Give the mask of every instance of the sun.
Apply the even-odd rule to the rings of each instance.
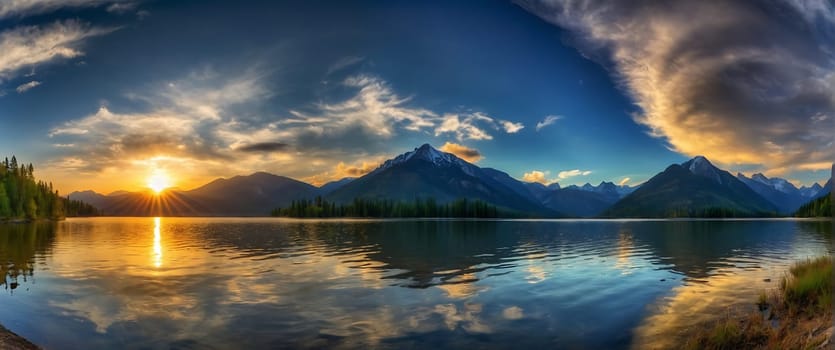
[[[164,189],[171,187],[171,179],[164,171],[157,169],[151,175],[147,180],[147,186],[153,191],[157,194],[161,193]]]

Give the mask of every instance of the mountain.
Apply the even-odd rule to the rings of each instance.
[[[194,198],[197,202],[205,205],[210,215],[266,215],[272,208],[288,206],[292,200],[313,198],[317,193],[317,188],[309,184],[286,177],[263,172],[259,172],[248,176],[236,176],[229,179],[219,179],[196,189],[180,193],[190,198]]]
[[[543,205],[548,208],[559,212],[565,215],[575,217],[589,217],[596,216],[626,195],[635,190],[635,187],[623,186],[618,186],[611,182],[602,182],[596,186],[587,183],[582,186],[572,185],[561,189],[558,184],[553,184],[547,187],[541,184],[535,183],[531,183],[525,184],[528,188]]]
[[[620,199],[618,195],[613,196],[609,194],[580,189],[576,185],[552,191],[545,196],[541,202],[544,206],[568,216],[577,217],[590,217],[598,215]]]
[[[549,194],[553,191],[561,189],[559,183],[554,183],[547,185],[547,186],[541,183],[535,182],[524,182],[523,184],[534,197],[540,202]]]
[[[802,197],[807,198],[812,198],[814,197],[821,192],[822,188],[821,184],[815,183],[813,185],[808,187],[807,186],[803,186],[799,189],[799,193],[800,191]]]
[[[638,187],[632,187],[624,185],[622,187],[611,182],[606,182],[604,181],[596,186],[587,183],[581,186],[572,185],[565,188],[575,189],[584,191],[597,193],[606,197],[612,201],[612,203],[634,191]]]
[[[313,198],[318,192],[318,188],[293,179],[261,172],[246,176],[237,176],[227,179],[218,179],[198,188],[189,191],[167,190],[159,195],[148,192],[128,192],[122,191],[106,196],[89,191],[71,193],[69,198],[82,200],[99,208],[104,215],[127,216],[152,216],[156,215],[175,216],[265,216],[274,208],[288,206],[292,200]]]
[[[817,199],[828,195],[832,192],[833,182],[832,178],[830,178],[827,182],[816,194],[812,196],[812,199]]]
[[[537,197],[544,206],[569,216],[588,217],[597,216],[613,204],[619,200],[626,194],[631,193],[634,189],[627,186],[618,186],[611,182],[602,182],[596,186],[587,183],[582,186],[573,185],[563,188],[557,188],[543,192]]]
[[[767,200],[755,192],[744,183],[726,171],[717,168],[704,157],[699,156],[681,164],[674,164],[652,178],[639,188],[616,203],[602,214],[608,217],[665,217],[719,215],[750,216],[774,214],[778,210]],[[715,213],[722,210],[726,213]]]
[[[347,177],[339,180],[329,182],[323,185],[318,188],[318,193],[324,196],[332,192],[350,182],[356,178],[351,177]]]
[[[329,194],[326,199],[339,203],[348,203],[356,198],[383,199],[401,201],[412,201],[418,198],[433,198],[440,203],[446,203],[462,198],[482,200],[505,210],[509,210],[531,215],[553,215],[554,213],[540,205],[522,183],[495,169],[483,169],[461,159],[450,153],[441,152],[427,143],[417,148],[389,160],[373,171],[345,185]]]
[[[539,203],[539,200],[526,184],[515,179],[506,173],[492,168],[482,168],[482,171],[494,180],[511,189],[518,194],[535,203]]]
[[[800,189],[798,189],[792,184],[786,180],[781,178],[769,178],[760,173],[754,174],[750,179],[743,174],[738,173],[736,177],[755,192],[767,200],[777,208],[780,213],[785,214],[790,214],[795,212],[800,206],[808,201],[810,197],[804,197]]]
[[[100,194],[90,190],[85,191],[81,191],[73,192],[68,195],[68,198],[72,200],[79,200],[86,203],[91,205],[97,208],[103,208],[103,207],[107,200],[107,196]]]

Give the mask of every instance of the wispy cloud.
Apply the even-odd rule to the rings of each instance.
[[[660,2],[650,1],[521,0],[521,5],[546,20],[575,33],[575,43],[583,54],[611,67],[617,79],[642,109],[633,119],[649,128],[651,135],[668,140],[671,149],[689,156],[702,154],[724,164],[760,164],[767,168],[798,167],[834,160],[835,119],[820,117],[835,115],[835,11],[830,1],[745,1],[723,2],[678,0]]]
[[[111,4],[111,6],[128,6],[125,4],[135,4],[138,0],[3,0],[0,4],[0,18],[19,16],[25,16],[45,13],[56,10],[60,8],[71,8],[92,7],[101,6],[107,4]]]
[[[560,171],[557,175],[559,179],[567,179],[572,177],[581,176],[585,176],[590,175],[593,171],[585,170],[573,169],[575,170]]]
[[[75,58],[84,54],[80,47],[85,39],[110,32],[115,29],[109,28],[95,28],[77,21],[71,21],[56,22],[50,25],[42,26],[23,26],[0,32],[0,59],[0,81],[15,77],[24,69],[30,69],[36,66],[61,59]]]
[[[472,148],[459,144],[450,142],[447,142],[439,148],[444,152],[452,153],[460,158],[472,163],[475,163],[483,159],[483,155],[476,149]]]
[[[370,134],[388,138],[395,134],[397,127],[401,127],[406,130],[417,131],[434,126],[434,121],[437,116],[434,112],[426,109],[409,107],[407,104],[412,97],[402,97],[396,94],[387,83],[375,77],[364,75],[350,77],[343,82],[345,86],[358,89],[357,94],[347,100],[336,103],[321,103],[316,105],[314,111],[310,113],[306,113],[299,111],[290,111],[297,118],[284,121],[288,125],[301,125],[318,127],[324,132],[334,132],[358,126]]]
[[[321,143],[325,139],[344,138],[348,137],[356,139],[360,132],[364,138],[377,138],[388,139],[398,134],[400,130],[412,132],[434,131],[435,136],[454,134],[457,140],[490,140],[494,138],[488,130],[503,130],[508,133],[515,133],[524,126],[520,123],[496,119],[482,112],[442,113],[423,108],[415,107],[411,96],[402,96],[396,93],[386,81],[370,75],[356,75],[347,78],[343,83],[345,87],[359,89],[355,95],[343,101],[318,103],[309,111],[291,110],[292,118],[280,121],[281,126],[302,131],[311,139],[315,139]]]
[[[122,14],[134,11],[138,6],[138,2],[124,1],[118,1],[120,2],[115,2],[107,6],[106,11],[112,13]]]
[[[16,91],[20,94],[40,85],[41,85],[41,82],[37,81],[32,81],[19,85],[16,89]]]
[[[329,75],[333,73],[363,62],[365,58],[361,56],[347,56],[340,59],[329,66],[326,72],[326,75]]]
[[[561,116],[554,115],[550,115],[545,117],[542,121],[539,121],[536,125],[536,130],[537,132],[546,127],[552,125],[562,118]]]

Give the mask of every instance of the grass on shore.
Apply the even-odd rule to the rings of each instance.
[[[759,296],[756,303],[760,311],[742,317],[729,316],[701,330],[684,345],[688,349],[816,349],[832,343],[832,296],[833,274],[831,257],[820,257],[799,262],[793,265],[781,281],[779,290],[769,295],[763,291]]]

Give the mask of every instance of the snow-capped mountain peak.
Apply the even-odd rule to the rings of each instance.
[[[818,183],[814,183],[813,185],[808,187],[804,186],[799,189],[801,195],[805,198],[813,198],[817,196],[823,189],[823,187]]]
[[[772,188],[783,193],[791,194],[795,194],[798,192],[798,188],[796,187],[786,179],[774,177],[775,178],[767,178],[764,174],[760,173],[756,173],[749,179],[762,184]],[[742,180],[746,180],[748,178],[743,174],[739,173],[736,177]]]
[[[385,162],[371,173],[379,172],[392,167],[392,166],[405,163],[414,160],[422,160],[432,163],[435,167],[457,166],[461,168],[465,173],[471,176],[475,176],[475,166],[461,159],[450,153],[443,152],[436,149],[427,143],[420,146],[411,151],[402,154]]]
[[[761,173],[757,173],[753,175],[751,179],[767,185],[769,185],[771,184],[768,178],[766,177]]]
[[[721,180],[720,170],[713,165],[708,159],[703,156],[697,156],[692,159],[680,165],[685,168],[689,170],[693,174],[702,176],[707,177],[714,180],[722,185],[722,178]]]

